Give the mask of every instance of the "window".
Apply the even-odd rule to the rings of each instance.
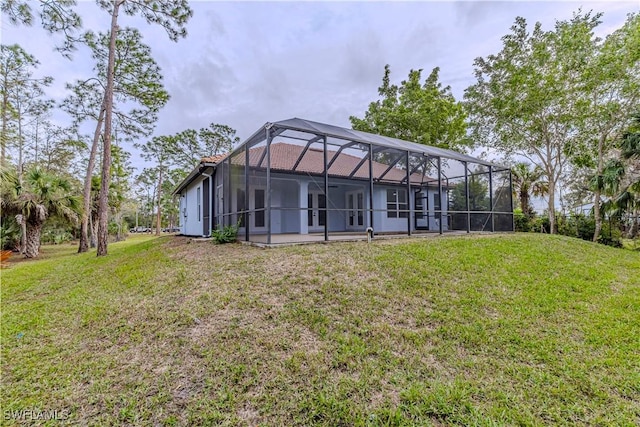
[[[422,213],[423,211],[423,203],[424,193],[420,192],[416,192],[415,197],[415,208],[416,212]]]
[[[201,202],[200,187],[197,187],[197,219],[199,223],[201,220]]]
[[[406,190],[402,189],[387,189],[387,218],[408,218],[408,202]]]
[[[255,189],[254,196],[254,207],[255,211],[254,216],[254,227],[265,227],[265,190],[261,189]]]
[[[434,197],[434,204],[435,218],[438,219],[441,217],[441,199],[439,194],[435,192]]]

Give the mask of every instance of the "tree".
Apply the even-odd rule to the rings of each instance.
[[[453,212],[463,212],[467,210],[467,187],[468,189],[469,210],[477,212],[486,212],[486,215],[476,213],[470,215],[470,225],[472,230],[484,230],[489,217],[490,205],[489,182],[488,168],[479,165],[477,169],[469,174],[468,181],[468,185],[463,181],[456,183],[451,190],[450,199],[450,205],[449,209]],[[452,214],[453,227],[456,229],[462,229],[466,228],[466,214]]]
[[[137,29],[126,28],[118,32],[116,44],[113,93],[117,102],[113,104],[113,120],[120,139],[126,141],[150,135],[157,119],[157,113],[168,101],[169,97],[162,84],[162,77],[159,67],[152,57],[150,48],[142,43],[142,37]],[[87,166],[83,190],[84,203],[78,252],[86,252],[89,246],[88,235],[88,228],[91,182],[95,167],[95,162],[106,113],[104,102],[107,70],[109,35],[89,32],[84,35],[85,43],[91,48],[93,57],[96,61],[95,69],[96,77],[67,86],[73,93],[63,101],[62,107],[73,117],[76,126],[87,120],[93,120],[96,124]]]
[[[129,179],[133,173],[133,169],[129,162],[130,154],[117,145],[112,145],[112,158],[113,180],[111,186],[111,192],[109,196],[109,202],[114,214],[114,221],[117,227],[116,241],[123,241],[122,224],[122,215],[123,207],[127,199],[130,190]]]
[[[191,169],[201,162],[201,158],[231,151],[234,145],[238,143],[239,139],[236,135],[236,130],[226,125],[211,123],[207,128],[202,128],[198,131],[191,129],[184,130],[175,135],[176,141],[179,148],[175,154],[175,164],[184,169]]]
[[[73,9],[76,4],[76,0],[41,0],[37,2],[39,8],[38,15],[42,26],[48,33],[55,34],[63,34],[62,43],[55,48],[66,57],[70,58],[71,53],[75,48],[76,39],[75,32],[83,26],[80,17]],[[9,22],[15,25],[21,24],[29,26],[33,25],[34,17],[34,13],[31,7],[32,2],[21,0],[2,0],[0,3],[0,10],[9,17]]]
[[[206,128],[201,128],[198,134],[202,148],[202,153],[205,156],[211,156],[230,152],[233,148],[240,140],[236,135],[236,130],[226,125],[212,123]]]
[[[144,168],[142,172],[136,177],[136,195],[142,210],[143,215],[142,222],[150,228],[153,226],[153,221],[152,217],[154,217],[156,196],[158,191],[157,187],[159,172],[157,167],[153,167],[149,168]]]
[[[80,205],[69,180],[43,171],[38,168],[34,168],[27,172],[23,184],[19,182],[17,178],[10,180],[13,184],[5,191],[2,199],[3,209],[19,215],[26,226],[26,245],[24,253],[27,258],[35,258],[39,255],[40,240],[42,227],[48,217],[59,216],[71,221],[76,221]]]
[[[101,175],[102,176],[98,210],[99,215],[97,256],[107,255],[108,233],[108,196],[111,174],[111,147],[115,68],[116,60],[116,42],[119,30],[118,17],[121,9],[129,16],[139,15],[151,24],[157,24],[163,27],[173,42],[186,35],[186,24],[193,13],[186,0],[96,0],[99,6],[110,14],[108,53],[105,91],[102,105],[104,109],[104,120]],[[62,53],[69,53],[74,47],[76,42],[71,33],[76,28],[80,26],[80,18],[73,12],[74,0],[45,1],[40,2],[42,9],[41,16],[42,24],[49,32],[60,32],[65,35]],[[11,22],[30,25],[34,19],[28,2],[16,0],[2,0],[0,8],[9,16]],[[57,14],[48,13],[49,3],[54,3],[50,7],[56,10]]]
[[[27,144],[26,161],[32,161],[36,163],[39,161],[39,157],[42,151],[42,138],[47,135],[52,126],[50,120],[51,110],[55,105],[53,100],[49,99],[45,100],[37,100],[34,104],[30,111],[31,119],[27,124],[27,129],[26,134]]]
[[[438,147],[463,150],[471,145],[471,141],[466,137],[466,116],[463,106],[454,99],[449,86],[443,87],[439,81],[439,68],[434,68],[423,84],[421,81],[422,70],[410,70],[407,80],[402,81],[400,86],[390,84],[390,66],[386,64],[381,87],[377,88],[380,99],[371,103],[363,119],[351,115],[350,120],[354,129]]]
[[[64,128],[54,125],[47,121],[40,125],[38,146],[35,150],[30,164],[34,165],[46,172],[52,173],[61,176],[77,176],[78,169],[80,166],[77,162],[81,154],[87,147],[84,138],[76,134],[72,129]]]
[[[187,176],[188,172],[182,169],[176,168],[167,171],[162,190],[162,210],[167,220],[168,224],[171,229],[179,223],[179,199],[173,195],[173,191],[179,184]]]
[[[517,17],[510,33],[502,37],[503,47],[499,53],[483,58],[477,58],[474,63],[477,82],[465,90],[465,104],[469,113],[471,134],[475,141],[483,145],[503,151],[507,155],[517,154],[525,157],[544,171],[548,185],[548,210],[551,232],[555,233],[555,207],[557,186],[567,169],[572,156],[581,142],[575,128],[585,118],[581,106],[581,82],[579,78],[585,67],[584,55],[593,52],[593,30],[599,23],[600,14],[578,12],[571,20],[556,22],[554,31],[543,31],[540,22],[536,23],[530,33],[525,18]]]
[[[116,42],[118,27],[118,14],[121,6],[127,15],[141,14],[150,23],[155,23],[164,27],[172,41],[176,41],[180,37],[186,37],[185,24],[192,15],[192,11],[185,0],[172,1],[168,0],[97,0],[103,9],[110,10],[111,16],[109,51],[106,73],[107,73],[107,81],[104,100],[105,112],[102,169],[102,180],[98,211],[99,218],[98,231],[98,245],[97,256],[103,256],[107,254],[108,233],[107,223],[108,213],[108,192],[110,179],[111,153],[111,130],[114,93],[114,75]]]
[[[583,97],[584,119],[579,128],[585,139],[591,143],[586,144],[586,156],[591,156],[595,165],[595,180],[592,185],[594,206],[595,226],[593,241],[598,241],[602,226],[602,215],[600,215],[601,192],[613,190],[606,187],[606,182],[618,167],[614,164],[618,161],[606,158],[615,156],[614,151],[621,134],[631,123],[633,109],[640,100],[640,14],[628,14],[628,19],[622,27],[606,37],[602,44],[599,39],[593,39],[592,53],[584,58],[588,62],[582,77],[584,95]]]
[[[18,45],[0,45],[0,68],[1,116],[2,123],[0,133],[0,163],[5,165],[7,144],[13,139],[18,149],[18,180],[22,177],[24,150],[24,134],[23,129],[25,117],[31,114],[39,115],[48,104],[40,100],[44,94],[44,87],[50,85],[53,79],[49,76],[41,78],[34,77],[34,72],[40,62],[33,56],[28,53]],[[11,129],[13,123],[16,127]]]
[[[518,162],[512,169],[512,191],[519,201],[519,205],[524,215],[530,218],[533,216],[534,212],[530,202],[531,196],[540,197],[546,195],[548,191],[548,182],[543,179],[544,173],[542,169],[537,166],[532,169],[529,164],[522,162]]]
[[[632,238],[637,235],[640,218],[640,112],[633,115],[633,122],[623,134],[617,143],[619,154],[617,158],[609,159],[600,173],[592,176],[591,185],[598,188],[604,195],[609,196],[608,200],[604,201],[601,206],[602,215],[607,212],[619,216],[626,214],[631,224],[628,235]]]
[[[149,161],[154,161],[156,165],[157,177],[157,183],[156,187],[157,191],[156,207],[157,211],[156,216],[156,235],[160,235],[162,214],[161,215],[162,197],[163,179],[168,169],[175,162],[174,158],[178,151],[178,136],[159,136],[153,138],[145,144],[140,146],[143,153],[143,158]]]

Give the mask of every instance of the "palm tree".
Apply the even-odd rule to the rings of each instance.
[[[618,207],[621,211],[625,211],[630,214],[632,224],[629,231],[629,237],[632,238],[637,235],[640,224],[640,176],[636,176],[634,181],[632,177],[629,183],[621,192],[615,201]],[[640,113],[635,113],[633,123],[629,130],[623,134],[620,145],[621,151],[621,157],[628,162],[636,161],[636,169],[640,169],[638,166],[640,163]]]
[[[633,122],[629,130],[623,134],[620,145],[622,159],[640,159],[640,112],[633,115]]]
[[[640,114],[635,114],[634,122],[628,131],[624,133],[618,145],[620,150],[619,157],[608,160],[603,169],[602,174],[593,176],[590,181],[591,190],[598,190],[608,198],[601,203],[601,215],[608,214],[621,217],[626,213],[631,217],[632,224],[628,235],[632,237],[637,234],[638,228],[640,201],[640,179],[632,177],[633,161],[640,160]],[[596,229],[592,240],[597,241],[600,235],[602,219],[597,217]]]
[[[534,213],[530,203],[531,196],[540,197],[546,195],[549,190],[549,186],[548,181],[544,180],[544,172],[538,165],[531,169],[529,164],[523,162],[519,162],[514,165],[512,169],[512,184],[514,196],[518,198],[520,206],[524,215],[528,217],[532,217]]]
[[[39,255],[40,237],[43,225],[49,216],[59,216],[72,221],[77,221],[80,205],[78,197],[73,194],[71,184],[68,180],[43,171],[38,168],[34,168],[27,173],[22,184],[18,183],[17,180],[7,180],[14,184],[7,186],[3,189],[2,206],[4,211],[21,215],[21,219],[26,226],[26,233],[24,254],[28,258],[34,258]]]

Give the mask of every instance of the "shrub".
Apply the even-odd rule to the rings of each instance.
[[[544,215],[539,217],[534,218],[531,222],[531,231],[543,233],[549,233],[550,229],[550,224],[548,216]]]
[[[523,214],[521,209],[515,209],[514,212],[514,221],[515,231],[523,232],[527,232],[531,231],[531,227],[532,221],[531,217]]]
[[[557,223],[557,230],[559,234],[572,237],[576,237],[588,241],[592,240],[595,229],[595,221],[593,216],[582,214],[574,214],[576,215],[564,216],[558,216]]]
[[[4,218],[0,227],[0,243],[1,249],[6,250],[13,250],[19,246],[21,231],[20,227],[13,218]]]
[[[623,246],[621,239],[614,237],[610,237],[607,235],[601,235],[598,239],[598,243],[618,248],[622,248]]]
[[[212,238],[216,244],[222,244],[235,242],[237,238],[238,229],[238,225],[231,225],[220,228],[220,227],[212,232]]]
[[[71,233],[63,229],[57,228],[50,228],[44,230],[41,237],[41,243],[48,244],[53,244],[58,245],[72,240],[73,238]]]

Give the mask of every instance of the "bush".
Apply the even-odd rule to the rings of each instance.
[[[55,228],[45,229],[42,234],[41,239],[41,243],[48,244],[53,244],[58,245],[72,240],[73,238],[71,233],[63,229]]]
[[[623,246],[621,239],[614,237],[610,237],[607,235],[601,235],[598,239],[598,243],[618,248],[622,248]]]
[[[212,232],[212,238],[216,244],[222,244],[235,242],[237,239],[238,225],[230,225],[220,228],[220,227]]]
[[[530,232],[531,230],[532,219],[529,215],[524,215],[521,209],[514,209],[514,221],[515,231],[520,232]]]
[[[20,227],[13,218],[4,218],[0,227],[0,243],[1,249],[6,250],[13,250],[19,246],[20,240],[21,231]]]
[[[576,237],[588,241],[592,240],[595,229],[595,221],[592,215],[578,214],[577,215],[563,216],[558,216],[557,221],[557,229],[559,234],[572,237]]]
[[[544,216],[537,217],[532,220],[531,221],[531,231],[542,233],[549,233],[550,231],[550,224],[548,216],[544,215]]]

